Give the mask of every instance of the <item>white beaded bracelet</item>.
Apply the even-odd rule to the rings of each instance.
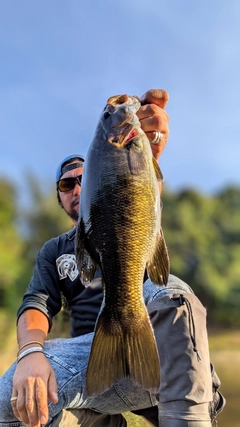
[[[20,360],[29,354],[36,352],[40,352],[42,353],[44,352],[43,348],[39,347],[32,347],[22,352],[17,358],[17,362],[18,364]]]

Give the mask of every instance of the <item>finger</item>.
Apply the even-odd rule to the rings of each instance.
[[[162,108],[166,108],[165,107],[169,99],[169,95],[167,91],[160,89],[152,89],[150,90],[149,90],[140,97],[140,100],[142,104],[143,105],[152,103],[157,105]]]
[[[153,104],[150,104],[143,106],[138,110],[137,115],[141,123],[141,125],[142,129],[146,132],[151,130],[154,131],[162,131],[165,127],[166,131],[168,128],[168,124],[170,120],[168,115],[167,112],[157,106]]]
[[[11,398],[15,398],[16,396],[16,399],[14,400],[10,400],[14,415],[19,419],[20,419],[20,415],[18,410],[17,408],[18,394],[17,392],[13,387],[12,391]]]
[[[36,385],[36,381],[34,377],[29,377],[28,379],[26,392],[25,397],[25,404],[27,412],[30,427],[31,426],[35,426],[33,427],[40,425],[40,420],[38,416],[38,411],[36,397],[36,393],[35,389]]]
[[[163,135],[161,141],[157,144],[151,144],[152,152],[154,157],[158,160],[165,147],[166,146],[169,134],[169,125],[168,127],[169,118],[168,114],[162,109],[152,104],[148,105],[142,107],[138,112],[138,116],[140,120],[141,126],[149,140],[150,144],[154,140],[156,135],[156,131],[158,131]]]
[[[159,117],[167,122],[171,121],[170,120],[169,116],[165,110],[164,110],[160,107],[154,104],[148,104],[141,106],[137,112],[137,115],[140,120],[142,120],[142,119],[154,116],[155,117]]]
[[[35,391],[38,414],[38,420],[39,418],[41,424],[46,424],[48,420],[49,415],[48,410],[48,402],[47,389],[46,385],[42,379],[43,378],[37,378],[36,381],[36,393]]]
[[[164,142],[164,146],[166,145],[168,134],[166,135],[165,133],[161,132],[161,137],[159,141],[156,141],[156,132],[146,132],[146,134],[148,138],[150,143],[154,145],[162,144],[162,146]]]
[[[12,403],[13,411],[16,417],[20,420],[26,424],[30,423],[29,422],[28,416],[25,404],[25,393],[24,389],[20,389],[17,394],[18,394],[17,398],[18,397],[17,401],[13,402]]]
[[[147,132],[146,134],[148,138],[151,145],[152,153],[156,160],[158,160],[158,159],[162,153],[167,143],[168,137],[168,135],[162,133],[163,136],[161,140],[158,144],[151,144],[151,141],[153,141],[156,135],[156,132]]]
[[[26,390],[22,389],[19,393],[16,407],[17,405],[18,418],[28,426],[32,426],[37,427],[39,424],[36,422],[37,418],[36,413],[36,409],[34,414],[34,405],[32,397],[33,393],[33,379],[29,378],[28,385]],[[15,415],[17,416],[16,412]]]

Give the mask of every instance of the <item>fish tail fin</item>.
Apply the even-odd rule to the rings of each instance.
[[[158,389],[160,382],[160,366],[158,353],[155,338],[150,320],[146,311],[141,321],[137,321],[135,326],[129,330],[119,322],[111,322],[109,315],[107,320],[104,318],[104,308],[102,312],[99,316],[93,340],[87,371],[87,391],[89,396],[97,395],[110,388],[113,383],[125,377],[129,377],[132,380],[142,385],[143,389],[149,389],[151,388]]]

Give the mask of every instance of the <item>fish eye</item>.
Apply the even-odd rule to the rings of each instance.
[[[107,111],[103,113],[103,117],[105,121],[111,114]]]

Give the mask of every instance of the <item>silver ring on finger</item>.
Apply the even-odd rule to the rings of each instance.
[[[10,402],[17,401],[18,397],[16,396],[14,396],[10,398]]]
[[[155,145],[159,143],[159,141],[160,143],[164,135],[162,133],[158,131],[154,132],[156,133],[154,138],[151,142],[151,144],[154,144]]]

